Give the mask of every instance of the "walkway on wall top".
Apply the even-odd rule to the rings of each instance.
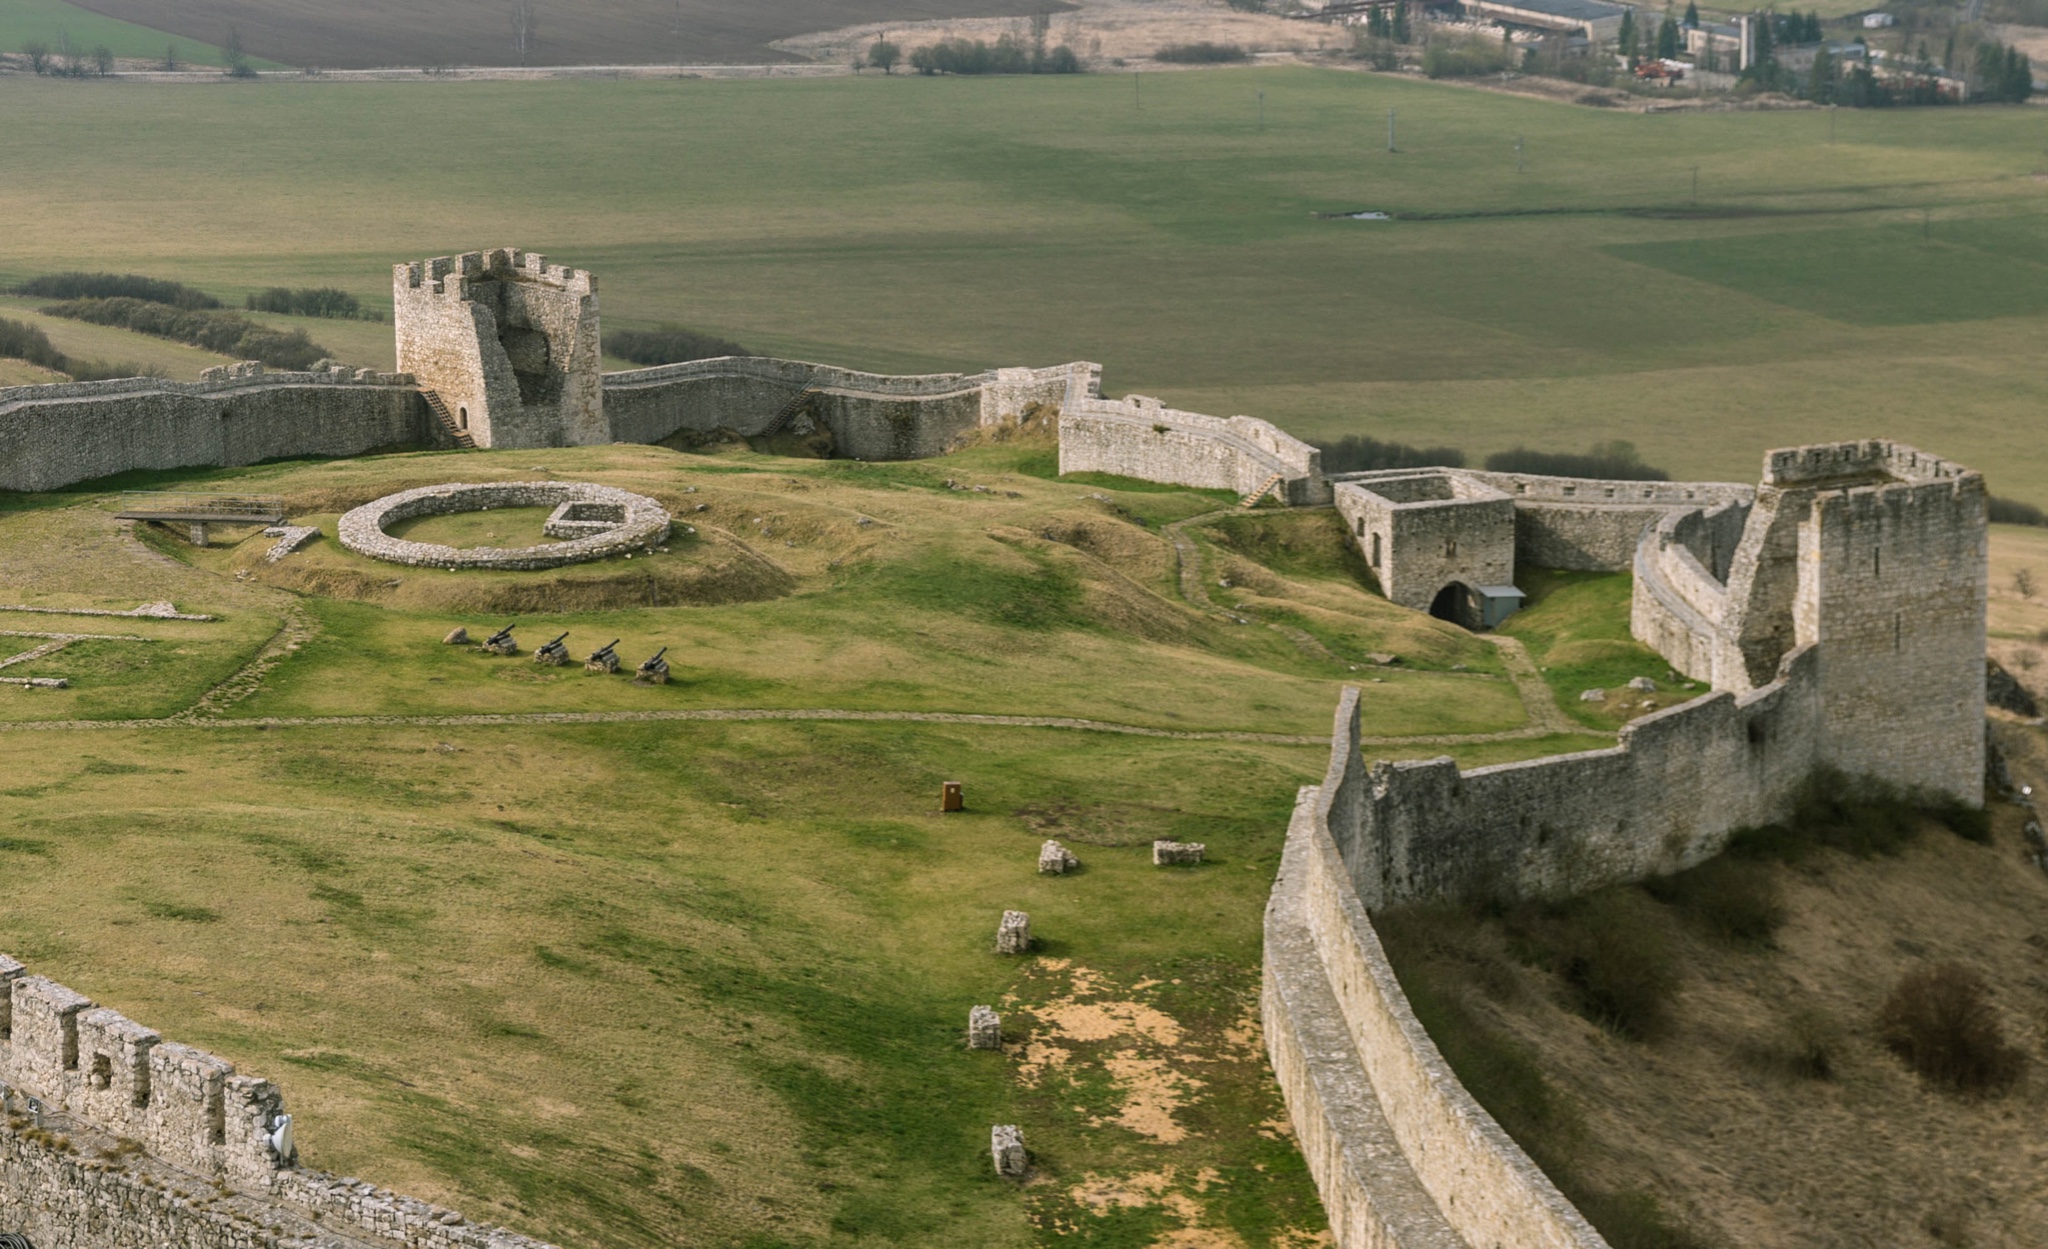
[[[127,520],[190,523],[234,523],[273,525],[282,523],[288,516],[284,500],[277,496],[192,492],[124,492],[116,519]]]

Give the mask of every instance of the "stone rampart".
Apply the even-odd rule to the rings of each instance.
[[[1517,520],[1517,563],[1526,566],[1568,570],[1619,571],[1631,568],[1638,543],[1646,530],[1674,509],[1688,510],[1728,503],[1743,503],[1754,497],[1754,487],[1731,483],[1616,481],[1463,470],[1464,475],[1497,488],[1515,500]]]
[[[940,455],[970,430],[1015,417],[1033,402],[1056,408],[1071,394],[1093,395],[1101,366],[1083,363],[1041,369],[1005,368],[974,374],[887,376],[800,361],[761,357],[722,357],[604,375],[604,402],[614,441],[656,444],[685,432],[707,433],[724,428],[748,437],[763,433],[789,403],[811,387],[805,410],[810,420],[831,430],[838,454],[865,460],[899,460]]]
[[[1338,708],[1330,766],[1322,785],[1301,791],[1266,918],[1262,1016],[1273,1066],[1340,1249],[1604,1249],[1605,1242],[1464,1088],[1414,1015],[1377,939],[1336,832],[1354,822],[1374,784],[1357,752],[1358,695],[1348,689]]]
[[[385,447],[431,443],[433,422],[411,378],[404,375],[335,371],[323,373],[252,373],[191,383],[147,379],[0,388],[0,490],[45,491],[130,470],[242,465],[295,456],[350,456]]]
[[[0,955],[0,1229],[24,1232],[42,1249],[280,1249],[284,1245],[344,1249],[397,1245],[410,1249],[551,1249],[539,1242],[489,1226],[471,1224],[458,1213],[360,1183],[300,1169],[280,1091],[271,1082],[239,1074],[225,1059],[174,1042]]]
[[[1151,397],[1131,396],[1115,401],[1071,395],[1060,411],[1060,472],[1098,472],[1196,488],[1223,489],[1246,495],[1278,479],[1271,488],[1289,505],[1328,504],[1331,490],[1320,469],[1320,451],[1265,422],[1241,415],[1226,419],[1170,409]]]

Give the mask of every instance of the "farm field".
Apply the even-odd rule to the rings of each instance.
[[[1237,511],[1226,497],[1116,480],[1053,480],[1048,445],[1026,442],[962,451],[936,470],[642,447],[428,454],[133,476],[123,486],[278,493],[325,536],[274,566],[262,535],[223,530],[208,548],[115,522],[112,492],[8,497],[0,518],[0,660],[58,631],[90,635],[6,668],[5,676],[66,676],[69,690],[0,689],[2,949],[176,1039],[208,1047],[287,1089],[307,1165],[362,1177],[581,1249],[598,1247],[1223,1243],[1287,1248],[1312,1243],[1323,1219],[1266,1066],[1256,1020],[1260,921],[1296,786],[1320,778],[1338,689],[1356,681],[1390,758],[1452,753],[1471,766],[1607,744],[1613,724],[1555,733],[1536,725],[1489,644],[1389,604],[1360,582],[1331,512]],[[337,547],[332,517],[385,492],[458,475],[468,481],[570,476],[652,493],[695,528],[658,553],[543,574],[451,573],[372,563]],[[987,1174],[987,1128],[998,1121],[1026,1124],[1038,1179],[1019,1190]],[[666,645],[675,680],[656,688],[582,670],[581,657],[616,637],[628,667]],[[1182,600],[1167,525],[1183,522],[1229,611]],[[524,541],[532,516],[518,510],[437,520],[445,538]],[[1011,1048],[971,1054],[960,1043],[968,1006],[998,1004]],[[1005,907],[1032,913],[1037,957],[1005,961],[989,950]],[[125,608],[161,598],[213,621],[61,616],[21,608]],[[478,637],[510,621],[526,654],[500,660],[440,640],[456,624]],[[1201,869],[1154,869],[1153,837],[1206,842]],[[1033,868],[1042,838],[1070,844],[1084,870],[1044,879]],[[530,650],[566,630],[577,664],[542,668]],[[966,783],[967,813],[936,813],[943,780]]]
[[[1798,111],[1636,116],[1354,72],[1276,69],[1055,79],[846,78],[819,81],[268,84],[215,88],[0,80],[0,110],[29,119],[11,141],[18,177],[0,187],[0,279],[71,267],[138,270],[195,283],[229,300],[269,283],[340,285],[381,307],[394,260],[515,242],[599,273],[609,326],[679,321],[771,352],[897,372],[1098,359],[1112,392],[1141,391],[1202,412],[1257,414],[1310,437],[1355,432],[1482,453],[1523,443],[1568,451],[1620,436],[1676,476],[1753,480],[1766,447],[1848,436],[1896,436],[1988,470],[1997,493],[2048,504],[2048,449],[2016,433],[2048,396],[2036,361],[2048,323],[2048,191],[2036,112],[2023,108],[1841,112]],[[309,323],[313,336],[388,367],[389,337],[379,326]],[[1415,221],[1320,220],[1315,213],[1359,208],[1429,216]],[[255,158],[220,176],[217,135]],[[431,153],[436,176],[423,178],[401,152]],[[1385,152],[1387,111],[1396,110],[1400,153]]]
[[[517,53],[507,7],[484,0],[449,0],[426,7],[397,0],[359,0],[343,8],[310,0],[192,0],[170,7],[157,0],[83,0],[78,7],[128,22],[165,26],[194,39],[219,41],[230,25],[240,28],[251,52],[287,65],[335,68],[456,64],[487,65],[772,62],[798,59],[768,46],[781,37],[856,22],[890,22],[1028,12],[1032,6],[1007,0],[779,0],[772,4],[737,4],[729,0],[683,0],[667,6],[612,0],[537,4],[532,51],[524,63]]]
[[[162,62],[170,51],[180,65],[217,66],[225,63],[219,44],[226,39],[226,25],[211,30],[195,26],[176,34],[157,26],[169,16],[165,6],[137,6],[127,21],[60,0],[0,0],[0,52],[17,53],[28,43],[41,42],[56,50],[68,45],[84,54],[101,45],[110,48],[118,57]]]

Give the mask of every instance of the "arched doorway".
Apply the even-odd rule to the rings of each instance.
[[[1429,609],[1430,616],[1454,623],[1469,630],[1478,627],[1478,613],[1474,602],[1475,596],[1470,588],[1463,583],[1454,581],[1443,587],[1434,598]]]

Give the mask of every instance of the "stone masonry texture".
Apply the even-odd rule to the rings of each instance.
[[[0,1228],[23,1232],[41,1249],[280,1249],[286,1245],[336,1249],[402,1245],[405,1249],[550,1249],[537,1241],[465,1220],[459,1213],[360,1183],[300,1169],[295,1148],[280,1157],[272,1141],[284,1113],[282,1093],[270,1082],[237,1073],[225,1059],[173,1042],[0,954],[0,1145]],[[121,1140],[139,1144],[143,1153],[108,1162]]]

